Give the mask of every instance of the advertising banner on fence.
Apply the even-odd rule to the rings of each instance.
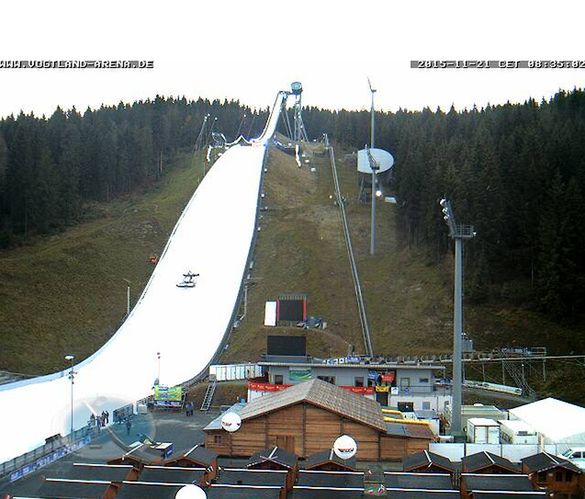
[[[183,393],[182,391],[182,387],[178,386],[173,387],[169,387],[162,385],[156,385],[154,388],[154,403],[156,406],[169,407],[180,407],[182,402]]]

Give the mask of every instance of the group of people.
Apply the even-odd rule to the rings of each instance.
[[[89,420],[89,426],[91,427],[95,426],[99,429],[106,426],[109,422],[109,418],[110,416],[109,411],[102,411],[101,415],[96,415],[92,413]]]

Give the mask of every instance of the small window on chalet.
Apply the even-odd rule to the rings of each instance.
[[[565,470],[565,481],[567,482],[571,482],[573,478],[573,473],[571,471],[567,470]]]
[[[362,377],[355,377],[354,386],[357,387],[363,387],[364,385],[364,378]]]
[[[324,381],[332,384],[335,385],[335,376],[318,376],[318,379],[320,379]]]
[[[422,384],[429,384],[429,378],[419,378],[419,383]]]
[[[537,479],[538,483],[546,483],[547,479],[547,471],[540,471],[539,473],[538,471]]]
[[[214,435],[214,444],[220,445],[223,444],[223,435]]]
[[[283,375],[275,375],[274,378],[274,384],[281,385],[283,384]]]
[[[555,481],[560,482],[564,481],[563,480],[563,472],[564,471],[560,470],[555,473]]]

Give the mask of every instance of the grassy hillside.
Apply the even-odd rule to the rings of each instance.
[[[130,281],[132,304],[137,300],[154,267],[147,259],[153,254],[160,254],[179,215],[197,186],[202,169],[201,158],[193,161],[191,157],[184,156],[177,159],[161,182],[144,194],[93,207],[93,212],[100,214],[95,220],[83,223],[60,234],[35,240],[30,245],[0,252],[0,369],[33,374],[43,373],[64,367],[63,355],[71,352],[80,360],[90,355],[110,337],[126,313],[126,279]]]
[[[80,359],[90,355],[108,339],[126,313],[126,278],[132,282],[132,302],[136,301],[153,268],[147,260],[152,253],[160,253],[182,209],[196,187],[203,165],[183,156],[160,184],[145,194],[98,207],[103,216],[55,236],[38,240],[32,245],[0,253],[0,369],[37,374],[64,367],[63,354],[73,353]],[[270,153],[264,187],[264,206],[252,272],[246,317],[229,338],[229,347],[222,356],[222,362],[255,361],[266,349],[266,334],[307,334],[308,352],[315,356],[340,356],[352,350],[364,352],[338,207],[334,206],[332,177],[328,157],[314,156],[309,165],[299,169],[293,157],[273,149]],[[369,256],[370,206],[357,203],[358,182],[354,156],[337,149],[338,169],[366,300],[375,352],[393,355],[431,354],[451,351],[452,334],[452,256],[439,265],[432,263],[423,249],[409,248],[397,237],[394,222],[397,207],[383,202],[378,203],[378,240],[376,257]],[[506,345],[547,346],[554,353],[581,353],[583,348],[576,338],[584,333],[582,326],[551,323],[535,312],[494,304],[466,307],[466,325],[478,348],[489,349]],[[283,293],[307,293],[309,315],[322,316],[329,326],[324,330],[306,331],[296,328],[263,327],[264,303]],[[581,364],[547,363],[547,380],[542,379],[540,366],[526,366],[530,383],[543,393],[585,402],[584,390],[565,381],[580,378],[585,370]],[[498,382],[499,368],[486,368],[487,378]],[[476,367],[468,372],[471,379],[480,379],[484,371]]]

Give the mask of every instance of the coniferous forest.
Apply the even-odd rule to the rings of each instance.
[[[438,262],[452,249],[438,200],[445,196],[451,200],[458,223],[474,224],[478,236],[465,246],[466,299],[477,303],[498,302],[535,309],[557,319],[577,320],[585,304],[585,91],[576,90],[558,93],[547,101],[500,105],[462,111],[405,111],[376,114],[376,146],[391,151],[397,161],[389,188],[397,199],[398,235],[403,244],[425,247],[431,259]],[[6,247],[33,234],[48,233],[78,222],[88,201],[106,201],[153,184],[163,174],[165,162],[180,150],[192,150],[206,113],[217,118],[217,128],[231,141],[239,131],[247,136],[259,136],[268,112],[250,110],[236,102],[158,98],[153,100],[102,108],[80,114],[75,109],[65,112],[59,109],[48,119],[22,114],[0,120],[0,247]],[[326,133],[337,142],[357,149],[369,142],[369,111],[332,111],[306,107],[302,115],[310,138]]]
[[[11,116],[0,121],[0,248],[9,246],[26,239],[31,235],[49,233],[78,222],[83,213],[84,204],[91,201],[107,201],[148,186],[160,178],[169,159],[179,150],[192,150],[200,132],[205,115],[210,114],[205,131],[207,141],[211,131],[221,129],[228,139],[233,139],[237,132],[254,135],[260,133],[267,116],[266,111],[253,111],[233,101],[213,101],[164,98],[157,96],[154,100],[88,110],[81,114],[74,109],[65,112],[58,108],[49,119],[22,114],[15,118]]]
[[[475,303],[498,302],[538,310],[555,319],[574,320],[585,311],[585,91],[558,92],[548,101],[492,106],[460,112],[425,109],[421,112],[376,113],[376,146],[391,151],[396,160],[391,188],[398,201],[399,236],[404,244],[425,246],[432,260],[437,261],[452,249],[438,201],[445,196],[451,199],[457,222],[474,225],[478,237],[465,245],[466,299]],[[303,114],[308,131],[327,131],[338,140],[360,149],[369,141],[369,113],[327,112],[311,109]]]

